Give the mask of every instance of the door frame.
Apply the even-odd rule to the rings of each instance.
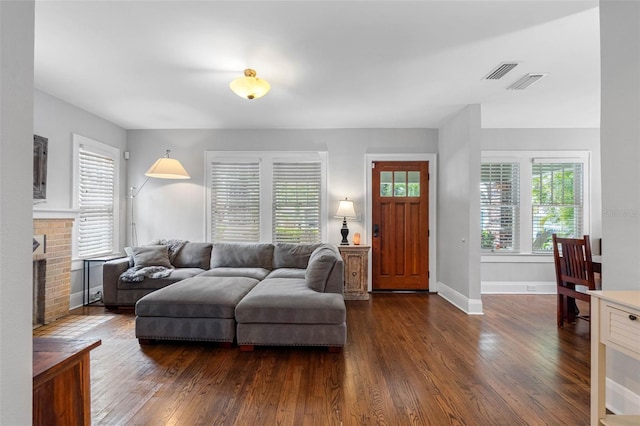
[[[434,293],[438,291],[437,280],[437,230],[436,226],[437,222],[437,178],[438,174],[437,159],[437,154],[431,153],[408,153],[404,154],[365,154],[365,202],[363,215],[366,218],[363,232],[365,237],[364,241],[371,242],[370,230],[372,229],[372,181],[372,164],[376,161],[428,161],[430,178],[429,181],[429,229],[430,233],[429,242],[429,292]],[[372,262],[368,262],[368,291],[372,292]]]

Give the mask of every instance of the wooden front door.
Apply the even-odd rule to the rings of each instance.
[[[429,290],[429,285],[429,210],[428,195],[429,161],[392,161],[390,162],[373,162],[372,177],[372,290]]]

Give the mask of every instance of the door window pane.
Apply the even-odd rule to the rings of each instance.
[[[408,197],[420,197],[420,171],[409,171],[408,174]]]
[[[392,190],[393,186],[393,176],[392,172],[380,172],[380,197],[389,197],[393,196]]]
[[[407,193],[406,172],[402,171],[395,171],[394,174],[394,197],[406,197]]]

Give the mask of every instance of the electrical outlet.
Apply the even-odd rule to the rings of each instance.
[[[536,290],[536,285],[534,284],[528,284],[527,287],[527,291],[530,292],[535,292]]]

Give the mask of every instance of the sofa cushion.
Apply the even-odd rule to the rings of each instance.
[[[346,319],[346,309],[342,295],[331,293],[319,293],[307,287],[303,279],[279,278],[267,278],[255,286],[237,305],[235,314],[237,323],[303,324],[343,324]]]
[[[177,268],[194,268],[209,269],[211,260],[211,251],[212,243],[192,242],[186,242],[182,248],[177,252],[172,264]]]
[[[216,243],[212,245],[211,262],[210,268],[223,267],[244,267],[272,269],[273,250],[274,245],[266,243]]]
[[[244,277],[255,278],[253,279],[261,280],[268,276],[270,270],[263,268],[249,268],[233,267],[235,268],[227,267],[217,267],[209,270],[201,274],[201,276],[209,276]]]
[[[268,278],[290,278],[305,279],[305,269],[293,268],[279,268],[275,269],[269,273]]]
[[[134,267],[141,268],[151,266],[161,266],[169,268],[174,268],[169,259],[168,248],[164,245],[153,245],[151,246],[146,246],[132,247],[131,250],[133,255]]]
[[[323,245],[315,249],[311,255],[309,261],[305,274],[305,280],[308,287],[318,292],[324,292],[327,281],[333,269],[336,262],[340,256],[336,249],[327,245]]]
[[[305,269],[308,264],[309,258],[312,253],[321,244],[305,244],[283,243],[277,243],[274,248],[273,257],[273,268],[292,268]]]
[[[137,316],[169,317],[186,318],[234,318],[236,305],[259,281],[255,279],[243,277],[208,277],[198,276],[186,279],[146,295],[137,302],[135,310]]]

